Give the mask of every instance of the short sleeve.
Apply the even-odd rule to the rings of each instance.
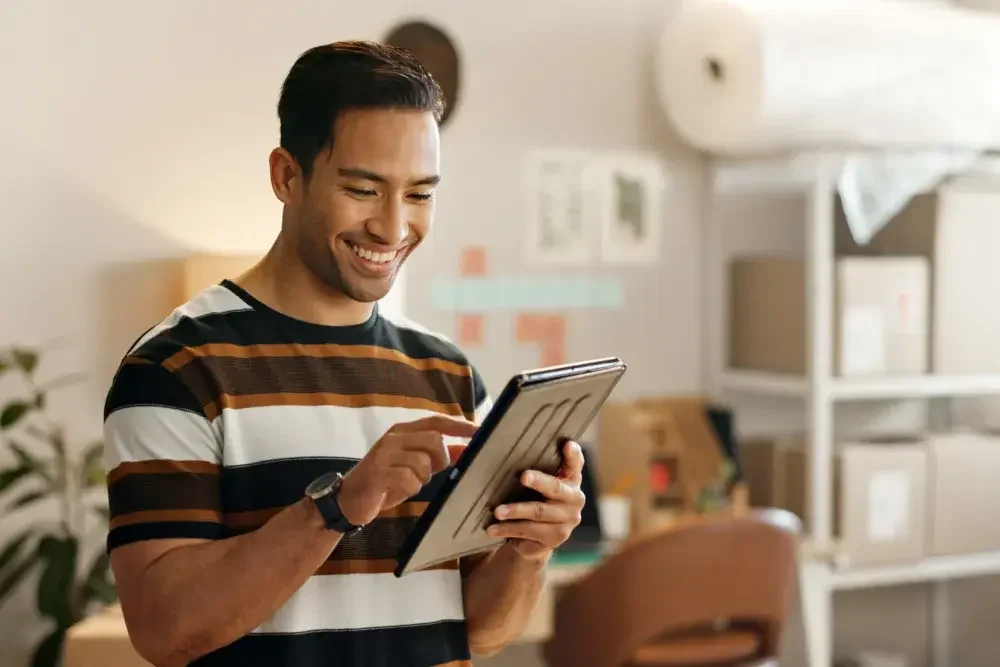
[[[485,384],[481,376],[476,369],[472,366],[472,372],[474,387],[474,401],[475,405],[474,412],[474,420],[476,424],[481,424],[493,406],[493,400],[486,388]]]
[[[137,541],[174,538],[217,539],[225,536],[220,494],[221,435],[193,394],[174,374],[157,363],[130,355],[121,365],[108,394],[104,414],[105,458],[110,516],[108,550]]]

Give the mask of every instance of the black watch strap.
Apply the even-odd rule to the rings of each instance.
[[[338,497],[343,478],[340,473],[331,472],[321,476],[312,482],[306,489],[306,495],[312,499],[327,528],[348,535],[356,532],[362,528],[353,524],[346,518],[338,502]]]
[[[348,535],[361,530],[361,526],[357,526],[353,524],[344,516],[337,499],[338,493],[335,491],[315,499],[313,499],[328,529],[333,530]]]

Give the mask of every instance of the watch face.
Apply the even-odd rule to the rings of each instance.
[[[306,495],[312,498],[316,498],[321,497],[329,492],[340,477],[339,473],[335,472],[330,472],[319,477],[309,484],[305,491]]]

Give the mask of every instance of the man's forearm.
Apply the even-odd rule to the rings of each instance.
[[[547,560],[529,560],[519,556],[513,548],[504,545],[474,565],[466,578],[464,586],[464,599],[469,636],[470,647],[474,653],[484,656],[494,654],[518,638],[528,623],[542,592]]]
[[[340,534],[326,529],[312,501],[304,500],[279,513],[258,530],[248,534],[215,542],[179,547],[166,553],[151,564],[144,573],[138,606],[137,626],[147,631],[144,648],[164,667],[187,664],[194,659],[235,641],[271,617],[308,579],[328,557],[339,541]]]

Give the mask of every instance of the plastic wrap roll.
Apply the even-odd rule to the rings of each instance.
[[[657,53],[657,88],[663,108],[679,134],[692,146],[716,154],[745,155],[809,149],[883,148],[930,149],[1000,147],[1000,17],[957,7],[885,0],[687,0],[668,22]]]

